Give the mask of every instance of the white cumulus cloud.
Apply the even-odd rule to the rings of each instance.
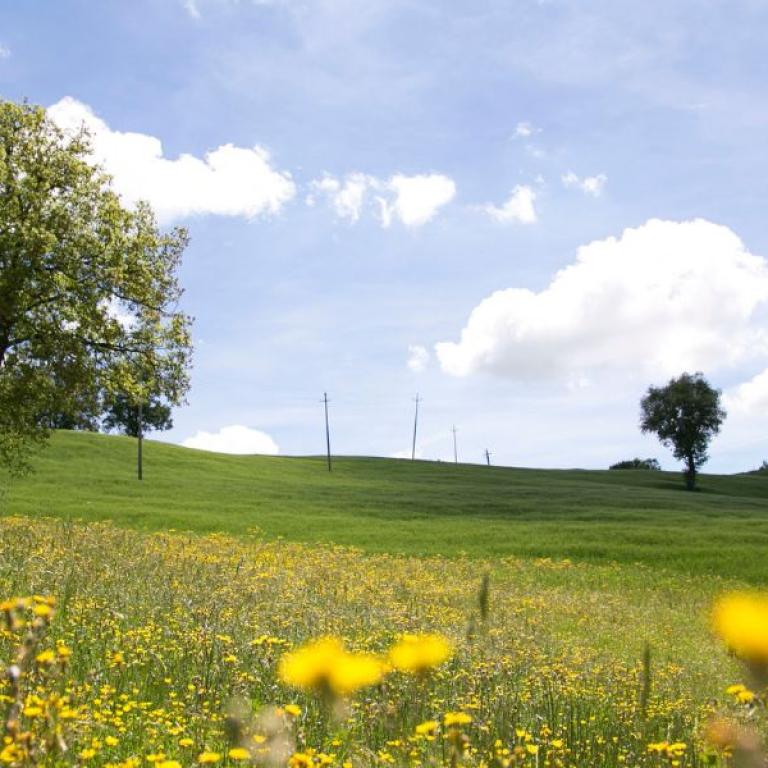
[[[265,454],[274,455],[279,453],[279,447],[267,433],[241,425],[224,426],[217,432],[198,431],[195,435],[184,440],[181,444],[186,447],[215,452],[231,454]]]
[[[0,59],[8,59],[11,55],[11,50],[4,44],[0,43]]]
[[[272,167],[269,153],[261,147],[244,148],[225,143],[200,158],[186,153],[173,160],[165,157],[160,139],[146,134],[112,130],[88,105],[66,96],[47,110],[51,119],[67,132],[77,131],[84,125],[90,132],[95,158],[113,178],[115,189],[128,205],[142,199],[148,201],[160,219],[167,221],[198,214],[253,217],[262,214],[276,214],[295,194],[295,185],[290,174]]]
[[[429,363],[430,355],[428,351],[424,346],[418,345],[409,345],[408,350],[408,356],[407,365],[409,369],[415,373],[420,373],[424,371]]]
[[[723,399],[726,409],[742,415],[764,415],[768,410],[768,368],[749,380],[737,386],[726,392]]]
[[[601,173],[594,176],[581,178],[571,171],[561,176],[562,183],[566,187],[572,187],[577,188],[585,193],[596,197],[600,196],[607,181],[607,176]]]
[[[522,288],[501,289],[481,302],[471,313],[459,341],[438,343],[435,350],[442,369],[448,374],[463,376],[481,371],[521,380],[557,378],[568,382],[596,371],[616,371],[622,374],[673,375],[685,370],[715,370],[765,355],[768,348],[766,334],[756,316],[768,301],[768,261],[748,252],[737,235],[728,228],[701,219],[684,222],[650,220],[640,227],[625,230],[619,238],[612,237],[580,247],[574,263],[556,273],[548,286],[538,293]]]
[[[389,227],[395,219],[408,227],[420,226],[433,219],[442,207],[453,200],[456,194],[456,185],[452,179],[442,174],[419,174],[413,175],[395,174],[386,180],[358,172],[347,174],[343,180],[328,174],[320,179],[311,182],[307,203],[313,207],[321,197],[329,202],[337,217],[354,222],[359,220],[364,211],[368,210],[377,217],[383,227]]]
[[[453,180],[441,174],[428,174],[409,176],[397,174],[388,181],[387,188],[394,193],[394,200],[390,203],[382,203],[382,224],[387,227],[394,216],[407,226],[419,226],[431,220],[440,208],[452,200],[456,193],[456,186]]]
[[[523,223],[534,223],[537,219],[535,207],[536,192],[530,186],[518,185],[513,189],[509,198],[499,207],[489,203],[482,206],[482,210],[497,222],[504,223],[518,222]]]

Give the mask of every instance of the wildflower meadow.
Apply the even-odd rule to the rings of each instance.
[[[110,524],[5,517],[0,526],[0,655],[6,671],[0,690],[3,736],[0,763],[7,765],[155,766],[162,768],[197,765],[371,766],[678,766],[721,765],[759,749],[747,739],[763,716],[756,672],[766,660],[765,604],[742,594],[717,603],[737,585],[718,578],[671,576],[641,565],[598,565],[548,559],[423,558],[365,554],[353,549],[264,539],[258,532],[242,537],[128,531]]]

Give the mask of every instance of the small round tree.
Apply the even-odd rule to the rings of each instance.
[[[641,402],[641,431],[656,433],[663,445],[672,449],[674,457],[685,462],[684,476],[688,490],[694,490],[697,470],[708,460],[707,449],[710,441],[719,431],[726,414],[720,403],[720,391],[711,387],[701,372],[692,374],[684,373],[662,387],[650,387]]]

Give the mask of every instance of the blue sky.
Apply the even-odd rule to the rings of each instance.
[[[451,425],[458,429],[460,459],[479,462],[488,447],[495,462],[523,466],[600,467],[634,455],[657,456],[668,469],[676,465],[667,451],[637,430],[639,398],[646,388],[684,370],[701,369],[725,394],[730,417],[711,451],[710,470],[739,472],[768,457],[768,342],[763,331],[768,303],[768,237],[764,226],[768,161],[768,67],[764,53],[768,8],[762,0],[647,2],[527,0],[464,3],[386,0],[137,0],[105,3],[4,1],[0,5],[0,85],[3,97],[43,104],[61,123],[91,125],[100,157],[127,202],[148,197],[166,225],[185,225],[193,239],[183,264],[184,308],[195,316],[195,364],[189,401],[163,439],[231,450],[275,450],[288,455],[323,451],[322,392],[330,395],[334,450],[339,453],[385,455],[409,452],[414,394],[423,396],[419,451],[424,458],[452,458]]]

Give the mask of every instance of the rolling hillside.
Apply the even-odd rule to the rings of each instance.
[[[569,558],[597,562],[637,562],[690,573],[709,573],[756,583],[768,582],[765,553],[768,549],[768,477],[755,475],[701,476],[701,492],[687,493],[676,473],[534,470],[369,458],[338,458],[330,475],[322,458],[239,457],[205,453],[151,441],[145,442],[145,479],[141,484],[134,478],[135,442],[129,438],[61,432],[38,458],[34,475],[13,482],[1,500],[3,514],[59,517],[87,520],[114,520],[118,525],[146,529],[244,534],[256,529],[271,537],[354,545],[369,551],[414,554]]]

